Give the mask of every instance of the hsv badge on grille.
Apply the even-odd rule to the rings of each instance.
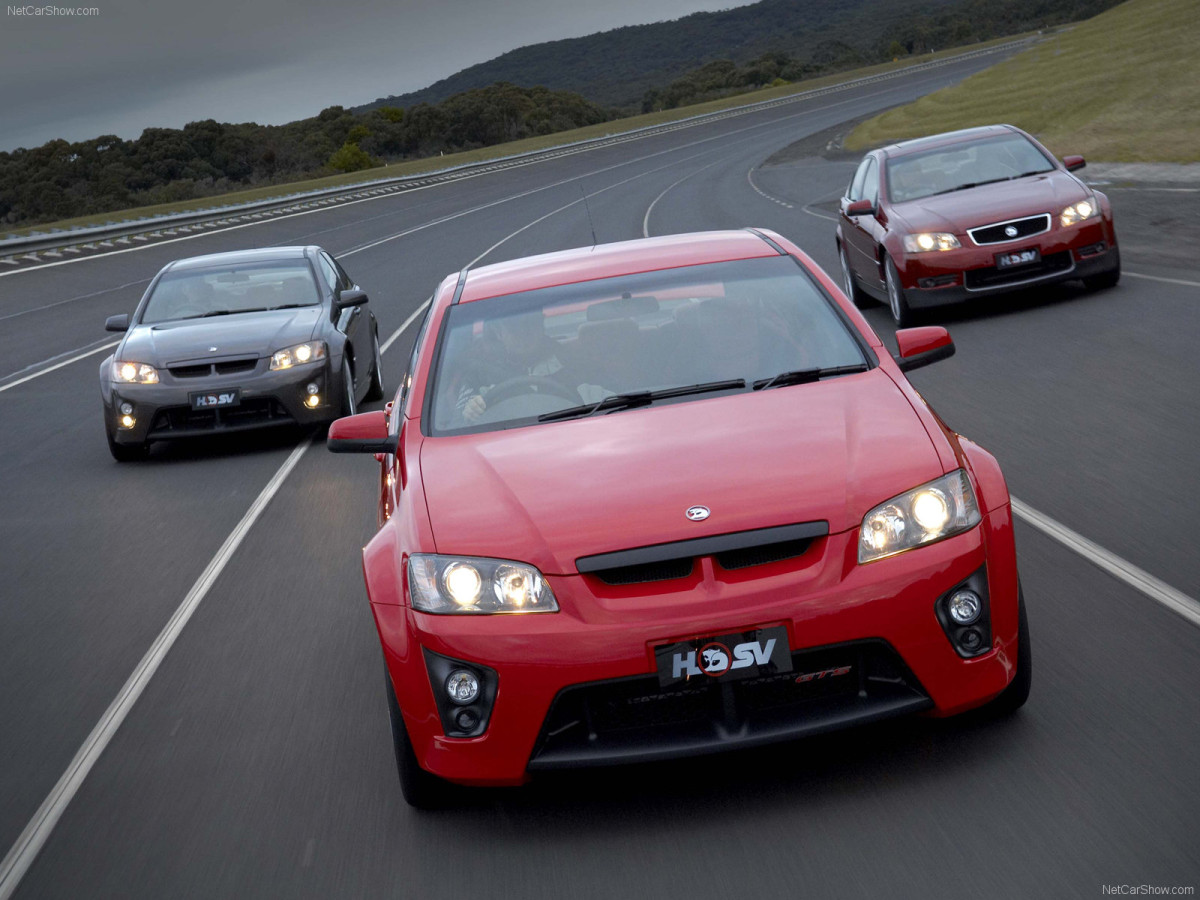
[[[693,521],[702,521],[708,518],[710,514],[710,510],[706,507],[697,505],[687,509],[685,514],[687,518]]]
[[[1004,230],[1005,235],[1011,238],[1017,236],[1018,232],[1018,228],[1012,225],[1007,225]]]

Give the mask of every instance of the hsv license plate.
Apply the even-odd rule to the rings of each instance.
[[[1040,253],[1037,248],[1028,249],[997,254],[995,258],[997,268],[1006,268],[1034,263],[1040,261]]]
[[[205,410],[213,408],[230,407],[238,406],[240,402],[240,388],[233,388],[220,391],[193,393],[189,394],[191,409],[196,410]]]
[[[655,652],[660,685],[664,686],[692,679],[709,678],[726,681],[791,671],[793,667],[785,626],[777,626],[696,639],[657,646]]]

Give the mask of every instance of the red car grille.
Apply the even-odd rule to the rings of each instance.
[[[720,567],[727,570],[734,570],[802,556],[817,538],[828,535],[828,523],[822,521],[729,533],[584,557],[575,560],[579,572],[596,576],[607,584],[622,585],[653,582],[688,577],[693,571],[694,560],[701,556],[712,556]]]
[[[968,233],[973,241],[978,245],[994,244],[1017,240],[1046,232],[1050,227],[1050,214],[1042,214],[1036,216],[969,229]]]
[[[1071,270],[1074,265],[1070,250],[1043,256],[1037,263],[1002,269],[991,267],[965,271],[964,276],[964,285],[969,290],[981,290],[1033,281]]]
[[[752,746],[929,708],[932,702],[889,644],[876,639],[792,653],[793,672],[723,683],[708,678],[662,687],[656,674],[574,686],[561,691],[553,702],[529,765],[530,770],[550,769],[645,760],[711,752],[736,746]]]

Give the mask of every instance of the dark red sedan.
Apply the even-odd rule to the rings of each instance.
[[[876,298],[888,304],[899,328],[913,324],[913,311],[1037,285],[1079,278],[1089,290],[1111,287],[1120,279],[1120,258],[1109,199],[1071,174],[1086,165],[1082,156],[1067,156],[1060,162],[1028,134],[1008,124],[952,132],[895,144],[866,154],[841,200],[837,239],[845,290],[860,308]]]
[[[947,428],[909,384],[903,372],[953,354],[953,343],[940,326],[900,331],[895,359],[832,280],[792,243],[772,232],[750,229],[630,241],[505,262],[450,275],[435,292],[399,392],[387,409],[337,420],[328,432],[331,451],[377,453],[382,463],[378,532],[363,551],[365,585],[386,661],[386,689],[401,785],[410,804],[437,805],[449,783],[515,786],[540,771],[661,759],[759,745],[910,713],[950,715],[989,703],[1004,711],[1021,706],[1030,691],[1031,660],[1006,483],[993,456]]]

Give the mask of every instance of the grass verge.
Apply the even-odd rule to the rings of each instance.
[[[1200,9],[1195,0],[1132,0],[1055,35],[1003,63],[938,92],[864,122],[843,141],[847,150],[862,150],[899,140],[979,125],[1005,122],[1032,132],[1056,154],[1079,153],[1098,162],[1200,162],[1200,38]]]

